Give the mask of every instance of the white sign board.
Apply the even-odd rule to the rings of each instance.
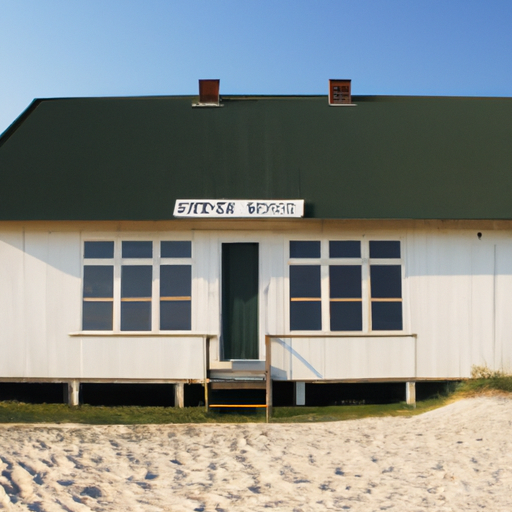
[[[201,199],[199,200],[187,199],[176,200],[174,211],[174,217],[181,217],[222,218],[299,218],[304,216],[304,200],[215,200]]]

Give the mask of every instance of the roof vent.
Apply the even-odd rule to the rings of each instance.
[[[220,84],[220,79],[199,79],[199,103],[192,106],[220,106],[219,88]]]
[[[351,80],[347,79],[329,79],[329,105],[352,105],[351,94]]]

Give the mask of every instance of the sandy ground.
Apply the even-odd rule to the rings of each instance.
[[[318,424],[180,425],[154,426],[0,425],[0,509],[38,512],[69,511],[259,511],[273,509],[288,511],[329,510],[374,511],[512,511],[512,399],[489,397],[464,400],[414,418],[382,418]]]

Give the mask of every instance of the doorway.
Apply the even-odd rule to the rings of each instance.
[[[259,243],[222,243],[222,336],[223,356],[224,360],[235,359],[258,359],[259,325],[258,303],[259,277]]]

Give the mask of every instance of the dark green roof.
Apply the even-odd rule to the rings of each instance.
[[[329,107],[326,97],[224,97],[222,108],[192,108],[193,97],[91,98],[36,100],[0,138],[0,220],[80,219],[85,220],[172,220],[175,200],[188,198],[273,199],[306,199],[306,217],[320,218],[461,219],[512,219],[512,98],[405,97],[354,96],[355,107]]]

